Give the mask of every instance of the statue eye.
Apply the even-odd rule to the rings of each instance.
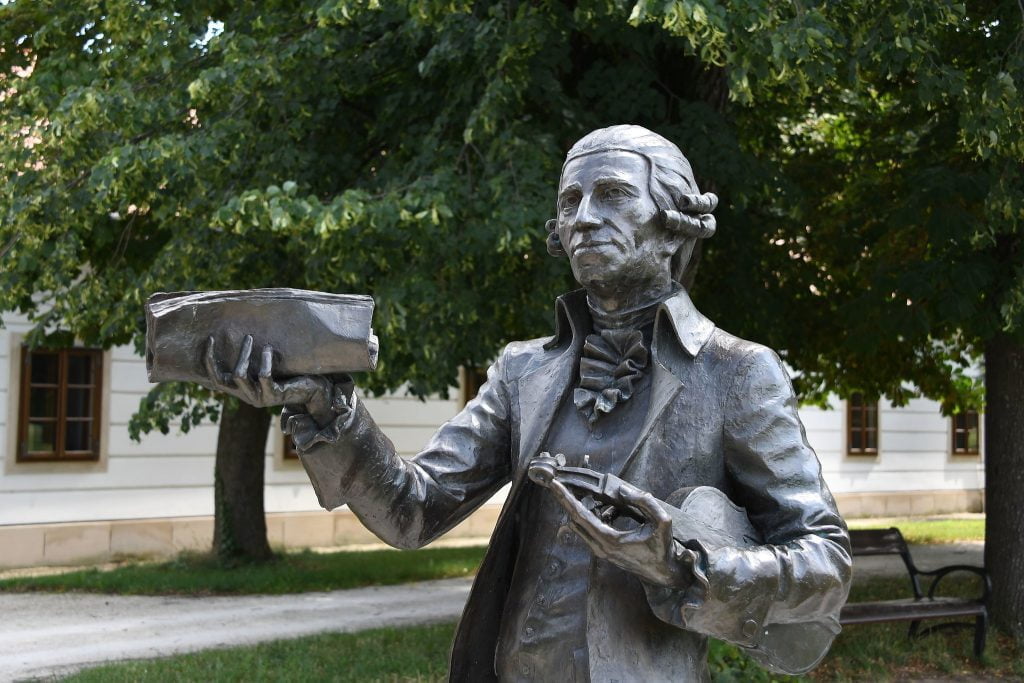
[[[578,205],[580,200],[578,196],[574,195],[569,195],[564,197],[563,196],[561,203],[563,212],[575,209]]]
[[[606,199],[621,199],[625,198],[629,196],[628,192],[622,188],[618,187],[610,187],[605,190],[604,195]]]

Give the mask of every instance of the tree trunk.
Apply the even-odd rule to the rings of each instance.
[[[1020,499],[1024,488],[1024,345],[1005,334],[999,334],[985,346],[986,405],[984,422],[986,501],[986,527],[985,564],[992,578],[993,594],[989,607],[993,625],[1024,642],[1024,544],[1020,535],[1024,529],[1024,505]]]
[[[264,508],[264,467],[265,449],[269,425],[269,416],[265,409],[253,407],[236,401],[234,409],[225,401],[220,421],[215,466],[215,515],[213,549],[221,563],[229,564],[239,561],[259,561],[271,558],[273,554],[268,544]]]

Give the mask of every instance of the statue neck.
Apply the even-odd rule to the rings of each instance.
[[[595,331],[610,329],[645,329],[653,323],[659,305],[677,291],[679,285],[673,283],[668,289],[646,292],[640,297],[634,297],[629,300],[600,298],[588,290],[587,301]]]

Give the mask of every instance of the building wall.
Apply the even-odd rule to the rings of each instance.
[[[894,408],[883,400],[879,402],[879,439],[877,455],[846,455],[846,414],[841,401],[835,401],[830,411],[807,406],[800,411],[809,440],[821,459],[826,480],[835,493],[858,493],[868,491],[902,491],[983,488],[983,462],[980,456],[952,455],[950,419],[942,416],[937,403],[926,399],[912,399],[906,407]]]
[[[984,466],[982,457],[977,455],[953,455],[951,421],[942,415],[936,402],[925,399],[912,399],[907,406],[895,408],[882,399],[878,406],[878,453],[873,455],[848,455],[846,440],[846,412],[844,402],[835,399],[828,410],[806,406],[799,411],[810,442],[821,461],[825,480],[836,497],[845,516],[894,516],[966,511],[979,512],[983,510]],[[981,441],[984,452],[984,434],[982,430]]]
[[[115,348],[104,355],[104,411],[101,435],[101,457],[99,463],[16,463],[18,382],[21,336],[28,325],[4,318],[8,328],[0,331],[0,448],[4,449],[0,486],[0,525],[213,515],[212,484],[217,425],[205,424],[183,435],[173,428],[170,434],[150,433],[139,444],[130,440],[127,425],[130,417],[152,385],[147,381],[144,361],[126,347]],[[436,428],[459,410],[458,399],[422,401],[398,393],[381,399],[366,399],[366,405],[402,455],[412,455],[421,448]],[[282,459],[283,437],[275,420],[268,437],[265,462],[266,488],[265,502],[268,513],[289,513],[319,510],[314,493],[298,461]]]

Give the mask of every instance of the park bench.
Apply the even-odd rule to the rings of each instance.
[[[985,646],[987,619],[986,606],[991,588],[990,580],[984,568],[966,565],[952,565],[929,571],[917,569],[900,530],[894,527],[883,530],[850,530],[852,556],[900,555],[908,571],[913,594],[912,598],[846,604],[841,610],[840,623],[846,625],[898,621],[911,621],[908,637],[922,636],[937,630],[955,627],[974,627],[974,655],[980,659]],[[976,598],[940,597],[935,594],[940,581],[953,572],[970,572],[979,576],[982,582],[982,594]],[[920,629],[921,620],[972,618],[974,622],[948,622]],[[933,577],[926,593],[922,591],[919,577]]]

